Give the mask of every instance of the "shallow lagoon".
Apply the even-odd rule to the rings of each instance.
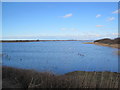
[[[3,43],[3,51],[2,49],[3,55],[2,60],[2,64],[6,66],[10,66],[19,68],[32,69],[39,71],[49,71],[58,74],[63,74],[68,72],[77,71],[107,71],[118,72],[118,55],[114,53],[118,50],[115,48],[113,48],[95,45],[93,44],[84,44],[82,43],[87,41],[47,41],[45,42],[25,42],[7,43]]]

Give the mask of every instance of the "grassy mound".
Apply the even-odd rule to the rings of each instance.
[[[106,38],[102,39],[93,41],[95,42],[107,44],[120,44],[120,38],[118,38],[112,39]]]

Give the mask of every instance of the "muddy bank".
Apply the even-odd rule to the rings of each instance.
[[[97,45],[110,47],[115,48],[116,48],[120,49],[120,44],[108,44],[96,42],[90,42],[86,43],[83,44],[93,44]]]

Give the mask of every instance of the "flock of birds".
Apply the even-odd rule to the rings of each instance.
[[[1,55],[3,56],[9,60],[11,60],[11,58],[8,54],[4,53]],[[19,60],[22,61],[21,57]]]
[[[3,56],[9,60],[11,60],[11,58],[8,54],[4,53],[1,55]],[[86,56],[83,54],[79,53],[76,55],[81,56]],[[24,59],[21,58],[18,60],[22,61]]]

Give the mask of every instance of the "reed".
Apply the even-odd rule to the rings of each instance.
[[[51,73],[47,72],[39,72],[32,70],[19,69],[8,67],[3,66],[2,68],[2,72],[3,88],[35,88],[117,88],[119,87],[118,82],[119,84],[119,79],[120,73],[110,72],[92,72],[78,71],[72,72],[62,75],[55,75]]]

